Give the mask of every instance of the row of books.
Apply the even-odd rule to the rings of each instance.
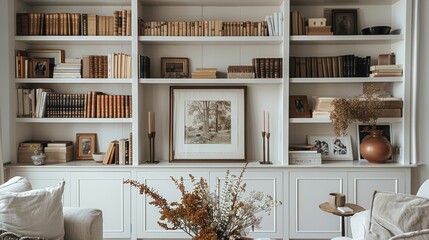
[[[227,78],[255,78],[255,67],[252,65],[248,66],[228,66],[227,71],[228,71],[227,76]]]
[[[225,22],[220,20],[202,21],[144,21],[139,18],[139,35],[148,36],[268,36],[269,27],[266,21],[254,22],[249,21],[233,22]]]
[[[341,56],[319,57],[290,57],[289,65],[290,73],[290,77],[295,78],[301,78],[344,77],[369,77],[370,69],[371,57],[367,56],[361,57],[353,55],[343,55]]]
[[[132,165],[132,137],[130,133],[130,138],[126,138],[118,140],[115,140],[110,142],[107,150],[103,160],[103,164],[129,165]]]
[[[132,114],[132,97],[129,95],[109,95],[99,92],[90,92],[86,94],[62,94],[52,92],[52,89],[45,89],[41,88],[35,89],[31,89],[17,88],[18,104],[18,117],[41,118],[45,117],[50,118],[130,118]]]
[[[96,55],[84,56],[82,59],[82,77],[85,78],[131,78],[132,74],[132,68],[131,57],[129,54],[121,53],[111,53],[107,55]]]
[[[253,58],[252,60],[252,64],[255,70],[255,77],[258,78],[282,78],[282,63],[283,59],[281,58]]]
[[[306,35],[306,31],[305,24],[306,19],[302,16],[300,12],[296,10],[292,10],[290,14],[290,35]]]
[[[274,13],[271,17],[271,15],[265,17],[265,21],[267,22],[268,28],[268,35],[271,36],[283,36],[284,21],[283,12],[274,12]]]
[[[142,78],[150,78],[151,74],[150,73],[150,58],[147,56],[139,55],[139,77]]]
[[[75,36],[86,35],[93,36],[98,35],[121,36],[131,36],[131,10],[117,10],[119,11],[114,11],[113,16],[99,16],[95,14],[77,13],[16,13],[16,35],[58,35]]]

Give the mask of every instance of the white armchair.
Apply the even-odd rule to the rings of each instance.
[[[356,214],[352,217],[350,222],[352,234],[352,238],[344,237],[336,237],[331,240],[362,240],[367,239],[367,235],[369,234],[370,226],[370,210],[367,210]],[[398,234],[390,238],[390,240],[394,240],[407,239],[411,240],[413,239],[420,240],[429,239],[429,229],[420,229],[420,231],[413,231],[405,233]],[[429,180],[426,180],[420,187],[416,195],[416,196],[429,199]]]

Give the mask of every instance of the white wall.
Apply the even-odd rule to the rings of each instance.
[[[418,100],[417,113],[417,155],[418,161],[423,165],[413,171],[413,180],[412,184],[413,188],[413,192],[415,192],[419,185],[427,179],[429,179],[429,166],[427,165],[429,162],[429,113],[428,109],[429,97],[429,70],[428,66],[429,62],[429,30],[427,26],[429,25],[429,16],[426,14],[429,13],[429,1],[425,0],[420,0],[420,30],[419,32],[420,36],[419,43],[420,41],[419,52],[419,62],[418,66],[419,72]]]

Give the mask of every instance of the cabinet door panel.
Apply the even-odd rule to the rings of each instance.
[[[270,195],[276,200],[282,201],[283,205],[271,210],[269,213],[263,212],[257,214],[263,218],[259,228],[249,229],[249,236],[254,237],[258,237],[283,238],[283,229],[286,223],[282,224],[283,214],[283,209],[286,203],[283,198],[283,172],[245,172],[244,174],[243,181],[246,185],[246,192],[242,194],[245,199],[248,196],[250,192],[255,191],[261,192],[265,195]],[[213,190],[221,191],[225,181],[225,172],[210,172],[210,184]],[[239,174],[239,172],[234,172],[235,176]]]
[[[160,209],[148,204],[153,200],[145,195],[138,194],[136,202],[137,206],[137,225],[136,229],[138,238],[183,238],[190,237],[181,231],[168,231],[162,228],[157,223],[160,217],[159,210]],[[181,194],[172,181],[171,176],[175,177],[177,179],[183,176],[186,188],[190,190],[192,186],[189,175],[191,174],[198,179],[201,177],[208,179],[209,175],[208,172],[192,172],[186,171],[182,172],[178,171],[172,172],[167,172],[138,172],[137,177],[138,181],[146,184],[150,187],[155,189],[162,196],[170,202],[175,201],[180,202]],[[139,190],[133,189],[134,192]]]
[[[70,189],[70,172],[47,172],[25,171],[19,171],[21,170],[14,171],[16,170],[11,168],[10,177],[17,176],[21,176],[26,178],[31,184],[33,189],[40,189],[49,187],[53,186],[57,184],[61,181],[65,181],[63,196],[63,206],[67,207],[71,206]]]
[[[102,210],[103,214],[103,232],[105,238],[129,238],[131,230],[130,201],[130,187],[123,184],[123,180],[130,178],[130,172],[74,172],[71,174],[72,184],[72,190],[73,194],[72,201],[72,205],[77,207],[92,208],[97,208]]]
[[[357,204],[367,209],[370,209],[373,195],[374,191],[385,191],[399,193],[405,193],[405,173],[401,172],[382,172],[378,171],[376,172],[353,172],[349,173],[349,180],[348,178],[349,188],[348,186],[349,191],[348,196],[350,197],[349,201],[352,201]]]
[[[345,193],[347,177],[346,173],[336,172],[290,172],[290,238],[329,238],[341,235],[341,222],[340,217],[324,212],[318,208],[320,204],[327,201],[329,193],[336,192]]]

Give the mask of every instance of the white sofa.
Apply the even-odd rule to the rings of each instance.
[[[0,186],[0,228],[19,235],[41,237],[52,239],[77,240],[103,240],[103,219],[101,210],[92,208],[62,207],[61,198],[62,200],[62,192],[64,183],[60,183],[59,186],[38,191],[40,195],[46,195],[46,198],[34,198],[35,192],[39,190],[31,190],[31,185],[25,178],[19,177],[15,177]],[[42,209],[30,208],[35,205],[41,205]],[[35,200],[43,199],[46,202],[35,202]],[[65,222],[58,222],[58,218]],[[54,209],[49,207],[57,205]]]
[[[367,239],[370,232],[370,225],[371,211],[367,210],[362,212],[355,214],[351,219],[350,225],[351,223],[352,238],[344,237],[336,237],[331,240],[362,240]],[[391,240],[398,240],[402,239],[413,240],[424,240],[429,239],[429,229],[421,229],[419,230],[401,233],[389,238]],[[429,180],[426,180],[420,187],[416,195],[417,197],[429,199]],[[404,200],[404,202],[399,204],[406,204]],[[398,229],[402,229],[399,226]]]

